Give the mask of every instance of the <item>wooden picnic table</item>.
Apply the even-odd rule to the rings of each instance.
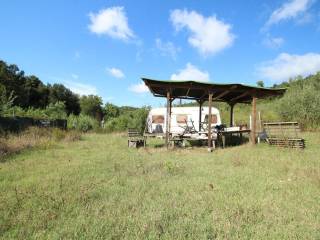
[[[191,141],[207,141],[208,139],[208,131],[200,131],[192,134],[190,133],[184,133],[186,134],[173,136],[170,134],[171,137],[169,141],[173,143],[173,145],[182,143],[184,141],[182,140]],[[250,134],[251,130],[249,129],[244,129],[242,130],[217,130],[212,132],[212,134],[216,133],[217,135],[216,141],[217,140],[221,140],[222,146],[222,148],[225,148],[226,144],[226,136],[230,135],[234,135],[236,134],[240,136],[242,142],[242,135],[246,133]],[[164,134],[154,133],[144,133],[144,137],[149,137],[164,136]],[[214,142],[213,141],[213,146],[215,146]]]
[[[226,136],[228,135],[232,135],[236,134],[240,136],[242,142],[242,137],[244,133],[249,133],[252,131],[249,129],[244,129],[242,130],[220,130],[216,133],[218,133],[218,137],[221,137],[222,143],[222,147],[225,148],[226,142]]]

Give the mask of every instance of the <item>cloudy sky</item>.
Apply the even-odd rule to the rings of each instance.
[[[207,81],[219,83],[241,83],[254,85],[257,80],[262,80],[269,86],[299,75],[305,76],[320,71],[320,0],[284,0],[262,1],[250,0],[164,1],[142,1],[73,0],[37,1],[3,0],[0,6],[0,59],[10,63],[15,63],[28,74],[35,74],[44,82],[64,84],[72,90],[80,94],[99,94],[105,102],[112,102],[119,105],[161,105],[165,100],[152,97],[140,79],[141,76],[157,79],[192,80]]]

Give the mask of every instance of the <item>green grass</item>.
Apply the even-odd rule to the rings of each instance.
[[[167,151],[163,148],[157,148],[159,141],[153,141],[151,146],[146,149],[127,149],[126,138],[118,135],[88,134],[81,141],[57,144],[54,148],[29,150],[12,157],[0,165],[0,238],[5,239],[320,239],[320,133],[306,133],[307,146],[305,150],[280,149],[262,144],[255,147],[248,145],[217,150],[209,154],[205,148],[199,148]]]

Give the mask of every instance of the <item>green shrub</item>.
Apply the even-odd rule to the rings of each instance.
[[[25,109],[24,109],[18,106],[15,106],[5,109],[2,113],[3,116],[11,116],[28,117],[36,119],[66,119],[67,117],[65,106],[63,102],[58,102],[54,104],[49,104],[45,109],[35,108],[29,107],[31,108]]]
[[[59,101],[53,104],[54,103],[51,103],[49,104],[44,111],[45,115],[50,119],[66,119],[67,117],[67,115],[66,110],[64,102]]]
[[[78,116],[72,114],[68,116],[67,122],[68,126],[67,124],[68,129],[78,130],[79,131],[86,132],[91,130],[95,130],[99,128],[99,124],[97,120],[89,116],[81,114]]]
[[[290,81],[290,86],[287,91],[283,98],[279,101],[278,106],[278,111],[282,119],[286,121],[296,121],[300,123],[304,128],[319,128],[320,126],[320,73],[305,79],[299,78]]]
[[[147,116],[149,111],[149,107],[144,107],[137,109],[133,110],[123,113],[119,116],[108,120],[105,125],[105,129],[109,132],[116,131],[124,131],[128,128],[135,128],[139,130],[141,133],[144,130]]]

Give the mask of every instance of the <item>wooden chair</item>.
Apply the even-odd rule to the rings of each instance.
[[[298,123],[296,122],[274,122],[272,123],[265,123],[263,124],[265,131],[267,135],[267,141],[270,145],[274,145],[282,147],[302,148],[305,148],[305,141],[304,139],[300,137],[301,129]]]
[[[146,140],[145,138],[137,129],[133,128],[128,128],[128,147],[132,147],[137,148],[141,146],[146,146]]]

